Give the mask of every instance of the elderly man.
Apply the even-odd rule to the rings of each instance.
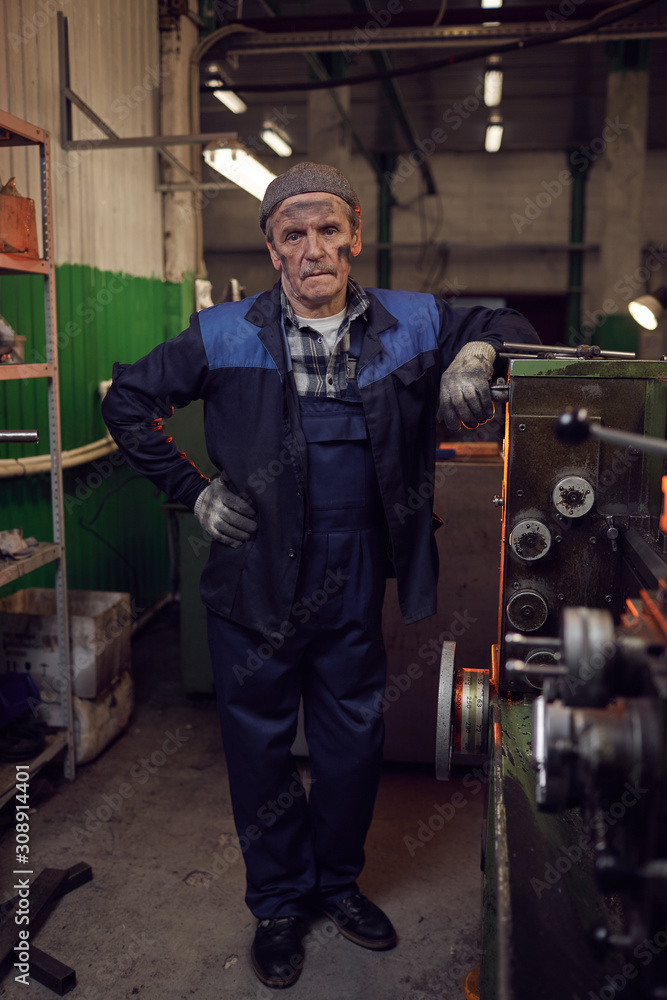
[[[209,638],[235,821],[247,868],[247,904],[258,921],[251,952],[253,968],[262,983],[278,988],[294,984],[303,966],[303,920],[310,911],[325,913],[352,942],[371,949],[391,949],[398,939],[389,918],[359,891],[358,882],[381,769],[384,719],[373,710],[386,682],[381,617],[386,575],[396,575],[401,611],[407,624],[435,613],[438,563],[433,531],[438,522],[428,500],[415,509],[414,496],[428,495],[434,471],[436,415],[452,431],[484,422],[494,413],[488,381],[502,340],[537,339],[527,320],[511,310],[454,309],[436,295],[362,288],[350,277],[351,262],[361,251],[360,201],[344,176],[332,167],[306,162],[292,168],[269,184],[259,215],[271,260],[281,279],[273,289],[240,302],[221,304],[193,315],[189,329],[117,373],[103,406],[104,419],[128,461],[173,498],[191,508],[213,540],[200,591],[208,610]],[[221,475],[210,483],[160,430],[161,417],[199,397],[205,401],[205,443]],[[302,697],[313,785],[307,796],[291,754]]]

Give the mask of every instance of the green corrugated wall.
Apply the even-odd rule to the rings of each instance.
[[[99,382],[111,378],[113,361],[132,362],[145,354],[156,344],[178,334],[187,324],[192,309],[193,289],[190,279],[181,285],[74,265],[56,267],[56,290],[60,378],[62,449],[69,450],[102,438],[106,432],[100,413]],[[64,471],[65,530],[68,584],[71,588],[130,591],[138,609],[149,607],[171,587],[167,514],[160,508],[165,499],[149,482],[139,477],[116,455]],[[25,340],[25,361],[44,361],[44,282],[40,276],[0,275],[0,313]],[[41,444],[28,446],[0,445],[0,458],[48,452],[48,417],[45,379],[0,383],[0,427],[5,429],[38,428]],[[40,540],[52,539],[50,475],[43,474],[22,478],[0,479],[2,494],[0,530],[21,526],[25,536],[34,535]],[[53,586],[52,566],[31,573],[20,586]]]

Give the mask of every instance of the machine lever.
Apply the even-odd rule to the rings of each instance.
[[[555,433],[559,440],[566,444],[572,445],[582,443],[590,436],[602,441],[630,448],[634,448],[639,451],[667,455],[667,441],[657,438],[605,427],[588,419],[588,411],[583,408],[575,410],[569,410],[562,414],[555,423]]]

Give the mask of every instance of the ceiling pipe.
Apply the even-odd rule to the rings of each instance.
[[[604,29],[654,4],[656,0],[626,0],[584,22],[579,21],[560,31],[551,31],[535,24],[523,24],[505,28],[429,28],[410,30],[383,28],[380,40],[370,39],[364,42],[364,50],[393,48],[397,46],[396,35],[402,40],[402,47],[422,48],[429,42],[451,46],[457,42],[470,46],[474,32],[493,43],[484,47],[455,53],[443,58],[388,71],[360,74],[342,80],[303,83],[299,81],[241,86],[237,88],[247,93],[271,91],[275,93],[289,91],[296,92],[381,81],[386,79],[419,74],[485,58],[491,55],[572,41],[601,42],[613,37],[628,38],[633,37],[646,38],[667,36],[665,25],[637,22],[608,33]],[[263,34],[259,31],[250,49],[240,45],[232,51],[256,54],[339,48],[343,44],[356,42],[353,31],[320,31],[318,39],[315,32]]]
[[[411,151],[420,149],[419,138],[414,129],[410,119],[400,86],[393,78],[383,80],[383,88],[393,109],[395,117],[404,136],[407,140]],[[419,166],[420,171],[426,187],[426,193],[430,195],[438,194],[434,178],[425,155]],[[374,64],[379,71],[392,71],[392,66],[390,58],[386,50],[371,51],[369,54]],[[356,12],[373,15],[368,0],[350,0],[350,4]]]
[[[331,88],[329,92],[338,113],[343,123],[348,130],[351,139],[358,153],[362,155],[376,175],[380,176],[380,164],[376,157],[367,148],[362,140],[354,129],[351,119],[335,90]],[[317,52],[308,52],[303,54],[310,67],[321,82],[334,82],[332,78]],[[273,18],[281,18],[280,9],[272,0],[258,0],[264,8]]]

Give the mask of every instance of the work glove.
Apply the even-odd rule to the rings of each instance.
[[[438,421],[444,422],[448,430],[457,432],[461,423],[470,429],[492,418],[494,411],[490,389],[490,382],[497,351],[488,343],[480,341],[473,341],[463,346],[441,377],[440,386],[439,406],[437,416]]]
[[[217,477],[199,495],[195,504],[194,513],[204,530],[217,541],[232,548],[237,548],[254,534],[257,528],[254,511],[250,503],[228,488],[222,477]]]

